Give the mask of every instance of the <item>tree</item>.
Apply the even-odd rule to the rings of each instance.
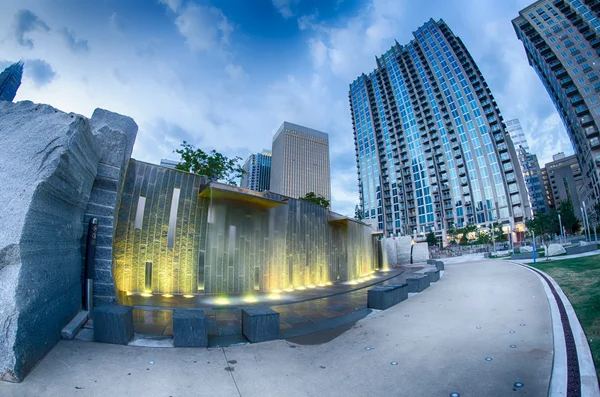
[[[325,208],[328,208],[330,204],[330,201],[324,198],[323,196],[315,194],[314,192],[310,192],[305,195],[305,196],[298,198],[301,200],[309,202],[313,204],[315,204]]]
[[[489,244],[491,241],[491,237],[489,233],[485,231],[479,231],[477,234],[477,241],[476,239],[477,244]]]
[[[431,231],[427,234],[426,239],[428,246],[436,246],[437,244],[437,240],[434,233]]]
[[[542,213],[536,214],[535,218],[526,220],[525,225],[529,232],[535,232],[536,236],[541,237],[546,245],[548,240],[559,231],[559,228],[556,211],[553,211],[549,213]]]
[[[494,237],[494,241],[497,242],[506,242],[507,238],[502,227],[502,226],[499,222],[495,222],[492,226]]]
[[[558,212],[561,216],[562,225],[564,226],[565,230],[571,233],[575,233],[579,231],[581,227],[581,223],[575,214],[573,205],[572,201],[569,197],[567,200],[564,200],[559,203],[559,208]]]
[[[450,238],[449,243],[450,244],[457,244],[457,237],[458,233],[456,227],[455,229],[454,225],[451,225],[447,230],[446,232],[448,237]]]
[[[180,162],[176,167],[176,169],[185,171],[201,175],[207,176],[210,181],[223,181],[231,185],[236,186],[235,180],[241,178],[245,172],[238,163],[242,158],[237,156],[231,159],[213,149],[209,154],[200,149],[196,149],[193,145],[189,144],[185,141],[181,145],[182,149],[177,149],[173,151],[181,156]]]
[[[357,205],[355,207],[355,214],[354,218],[357,220],[362,221],[364,218],[364,211],[363,211],[361,206]]]

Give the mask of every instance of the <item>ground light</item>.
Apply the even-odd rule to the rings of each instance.
[[[173,294],[167,293],[166,293],[162,295],[164,298],[172,298],[173,296]]]
[[[304,290],[307,288],[303,286],[299,286],[294,289],[299,290]]]
[[[288,288],[283,291],[289,292],[293,292],[294,290],[294,288]]]
[[[140,294],[142,295],[140,296],[145,297],[152,297],[153,295],[151,293],[145,292]]]
[[[215,304],[220,305],[226,305],[230,304],[230,302],[228,298],[224,297],[220,297],[215,300]]]
[[[307,288],[313,289],[317,287],[316,286],[311,284],[312,285],[307,285]]]
[[[186,298],[192,298],[195,296],[191,294],[184,294],[183,297]]]
[[[128,296],[132,296],[133,294],[133,292],[129,291],[127,291],[126,294]]]
[[[243,300],[246,303],[254,303],[258,302],[258,299],[254,296],[246,296],[248,297],[244,297]]]
[[[281,296],[275,293],[268,295],[268,299],[274,300],[278,300],[281,299]]]

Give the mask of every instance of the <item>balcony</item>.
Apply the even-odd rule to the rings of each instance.
[[[571,78],[567,76],[567,77],[562,78],[560,81],[561,86],[564,87],[573,82]]]
[[[595,149],[600,147],[600,138],[596,137],[589,140],[589,141],[591,148]]]
[[[597,135],[598,135],[599,131],[598,130],[595,126],[592,125],[584,129],[585,133],[587,137],[591,137]]]
[[[580,117],[580,122],[583,127],[586,127],[592,124],[593,124],[593,119],[591,116],[587,115],[581,118]]]
[[[556,77],[559,78],[559,79],[564,77],[567,76],[567,72],[566,69],[562,68],[556,71]]]
[[[579,95],[577,95],[570,98],[570,101],[573,106],[576,106],[582,103],[583,103],[583,98]]]

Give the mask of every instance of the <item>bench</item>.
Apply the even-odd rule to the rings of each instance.
[[[278,339],[279,337],[280,323],[279,314],[268,307],[262,306],[242,308],[242,334],[252,343]]]
[[[133,307],[129,306],[111,305],[96,307],[92,312],[92,316],[94,329],[94,340],[98,342],[126,345],[130,341],[134,334],[133,323]]]
[[[430,283],[428,275],[414,275],[407,277],[408,293],[418,293],[424,290],[429,287]]]
[[[380,310],[384,310],[408,298],[408,285],[405,284],[398,285],[376,286],[368,291],[367,303],[369,308]]]
[[[182,309],[173,311],[173,341],[175,347],[208,347],[208,321],[203,310],[199,309]]]

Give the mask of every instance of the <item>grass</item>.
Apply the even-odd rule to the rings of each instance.
[[[589,342],[596,368],[597,375],[600,379],[600,255],[547,262],[543,261],[529,264],[549,274],[561,287],[573,306]]]

